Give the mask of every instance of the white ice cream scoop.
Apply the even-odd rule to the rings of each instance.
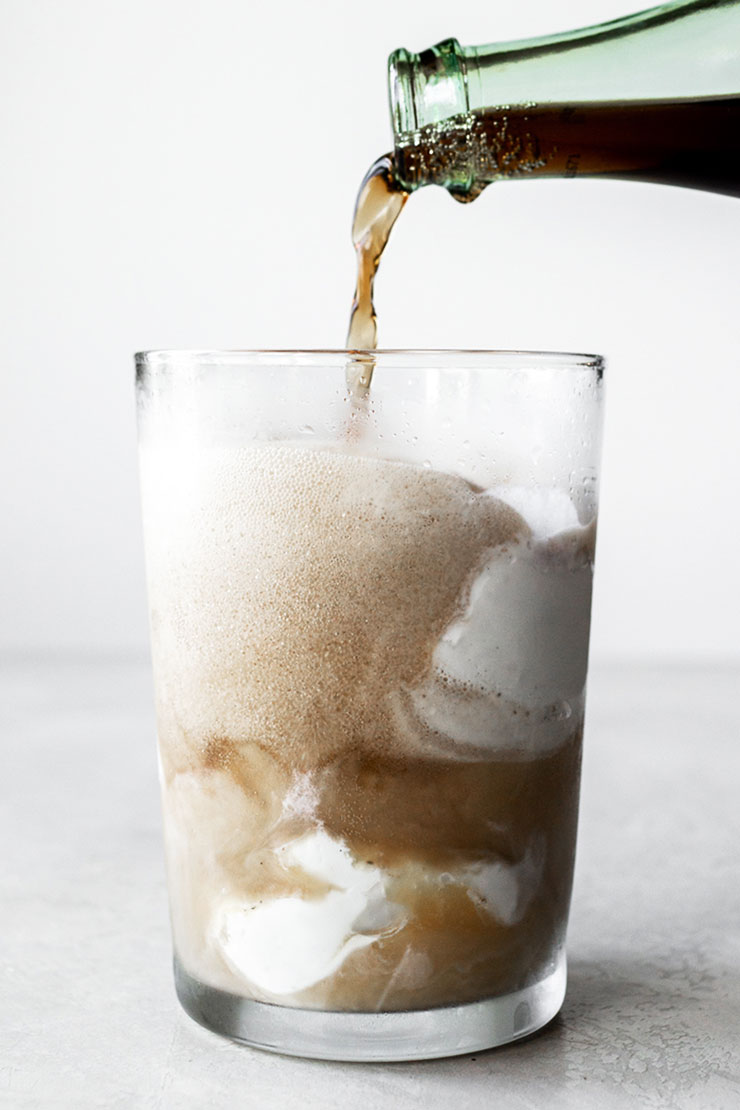
[[[382,935],[387,935],[402,924],[402,912],[385,898],[383,874],[378,868],[356,861],[345,844],[317,828],[297,839],[279,847],[277,853],[286,868],[327,884],[331,888],[319,897],[298,894],[245,904],[232,898],[220,904],[212,926],[213,939],[232,970],[267,995],[278,997],[295,994],[319,982],[336,971],[351,953],[372,943]]]
[[[431,670],[424,682],[396,700],[396,712],[405,716],[407,731],[411,731],[414,717],[440,737],[440,748],[453,757],[474,759],[476,750],[499,751],[515,750],[532,755],[556,748],[570,736],[582,711],[587,665],[592,583],[593,525],[581,526],[572,501],[563,492],[512,488],[496,492],[524,516],[532,536],[494,552],[472,584],[464,613],[446,628],[433,653]]]

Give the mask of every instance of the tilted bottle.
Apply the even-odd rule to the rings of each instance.
[[[417,55],[401,49],[389,58],[389,80],[395,144],[395,175],[400,187],[410,191],[426,184],[440,184],[462,201],[473,199],[487,185],[495,180],[547,177],[604,177],[656,182],[740,196],[740,0],[681,0],[605,24],[549,37],[464,49],[452,38]]]

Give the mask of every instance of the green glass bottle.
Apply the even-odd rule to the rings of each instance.
[[[675,185],[740,196],[740,0],[680,0],[616,21],[550,37],[465,49],[451,38],[417,55],[401,49],[389,58],[389,79],[395,150],[395,177],[408,192],[427,184],[441,184],[460,200],[472,200],[491,181],[552,176],[621,178]]]

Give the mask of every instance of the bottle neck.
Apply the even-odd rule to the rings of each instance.
[[[489,182],[479,180],[479,143],[471,141],[470,132],[481,110],[508,110],[512,107],[693,99],[740,93],[740,0],[680,0],[615,21],[548,37],[464,49],[452,38],[417,55],[401,49],[390,56],[388,74],[397,169],[402,188],[412,190],[426,184],[441,184],[458,195],[472,194]],[[443,140],[444,158],[429,156],[436,139]]]

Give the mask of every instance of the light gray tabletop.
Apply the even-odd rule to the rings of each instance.
[[[15,1109],[57,1107],[186,1110],[208,1107],[303,1108],[505,1108],[509,1110],[602,1110],[665,1107],[674,1110],[736,1110],[740,1103],[740,672],[730,669],[620,667],[594,670],[590,690],[578,863],[569,941],[570,984],[562,1014],[545,1031],[525,1042],[471,1057],[415,1064],[347,1065],[284,1058],[239,1046],[203,1031],[179,1011],[171,981],[168,924],[161,848],[149,675],[145,664],[58,662],[5,664],[2,677],[3,773],[0,782],[2,997],[0,1008],[0,1106]]]

